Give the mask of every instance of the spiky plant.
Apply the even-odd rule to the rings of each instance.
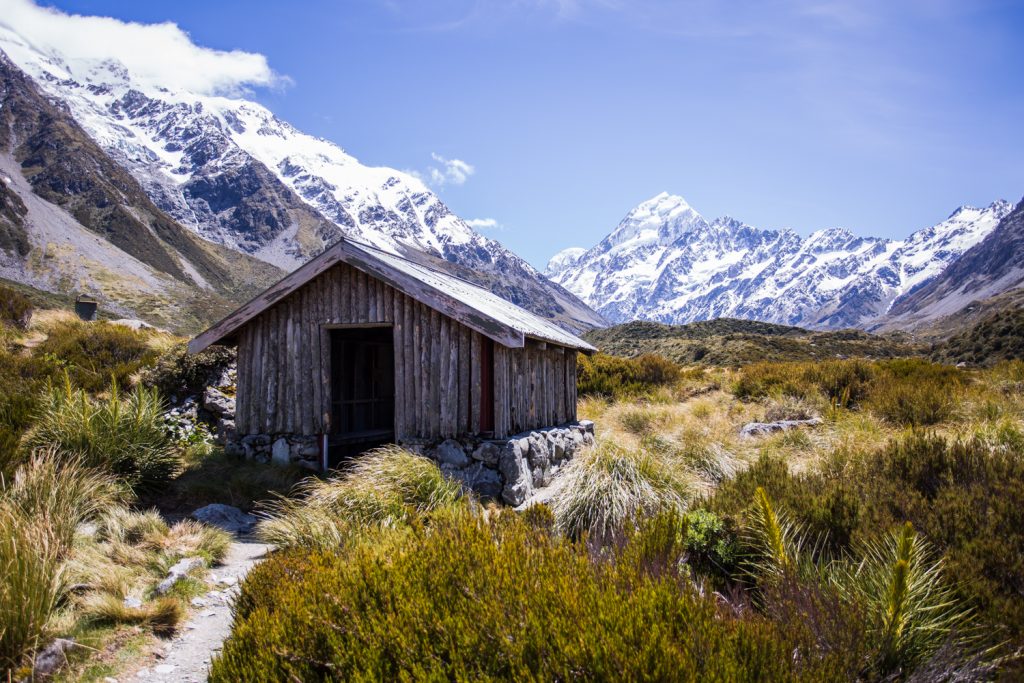
[[[966,658],[976,658],[978,641],[971,610],[960,605],[951,586],[944,579],[942,562],[922,537],[915,532],[908,521],[903,526],[863,546],[863,560],[839,575],[840,585],[850,599],[855,600],[867,607],[876,644],[878,674],[885,676],[909,672],[942,650],[948,658],[951,651],[961,652]]]
[[[748,524],[745,531],[745,543],[749,550],[749,563],[752,574],[759,579],[769,579],[795,570],[802,559],[802,552],[805,544],[803,531],[783,513],[776,511],[764,487],[757,487]]]
[[[63,384],[51,387],[42,400],[35,426],[25,435],[24,443],[30,447],[52,447],[77,456],[87,465],[102,468],[122,478],[132,487],[163,482],[180,467],[180,455],[169,440],[163,415],[163,402],[156,390],[140,387],[124,395],[114,382],[108,399],[94,400],[85,391],[73,388],[66,373]]]

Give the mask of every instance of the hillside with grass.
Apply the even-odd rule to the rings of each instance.
[[[900,333],[877,335],[858,330],[818,331],[757,321],[722,318],[680,325],[669,325],[653,322],[637,321],[587,332],[583,337],[606,353],[629,357],[655,353],[682,364],[735,366],[758,361],[787,360],[827,360],[839,358],[872,358],[877,359],[913,356],[923,352],[924,348]]]

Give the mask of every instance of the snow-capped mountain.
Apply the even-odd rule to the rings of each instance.
[[[389,168],[364,166],[334,143],[302,133],[259,104],[246,100],[167,88],[136,78],[118,61],[87,59],[36,47],[9,28],[0,26],[0,48],[50,96],[59,99],[78,123],[107,154],[131,174],[160,209],[207,240],[235,249],[290,271],[344,234],[408,256],[421,251],[446,261],[463,277],[474,279],[507,298],[576,329],[602,324],[602,320],[572,295],[547,281],[530,265],[498,243],[475,232],[416,177]]]
[[[962,207],[938,225],[917,231],[903,241],[858,236],[840,228],[823,229],[804,238],[790,230],[760,230],[728,217],[706,220],[681,197],[663,193],[637,206],[597,245],[582,253],[577,249],[562,251],[548,264],[548,276],[577,295],[612,322],[643,319],[677,324],[719,317],[745,318],[817,328],[872,327],[897,300],[938,276],[964,252],[987,236],[1012,207],[1002,200],[983,208]]]

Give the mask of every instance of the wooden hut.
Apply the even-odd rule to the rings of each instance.
[[[238,351],[235,426],[241,448],[272,450],[274,460],[315,460],[321,466],[333,466],[340,458],[387,441],[428,446],[454,440],[467,446],[576,422],[576,355],[595,348],[550,322],[453,275],[360,242],[342,240],[192,340],[188,351],[196,353],[214,344],[236,344]]]

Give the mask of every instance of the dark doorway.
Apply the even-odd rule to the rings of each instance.
[[[480,400],[480,432],[484,434],[491,434],[494,430],[494,342],[488,338],[484,338],[481,345],[480,368],[481,385]]]
[[[393,333],[390,327],[330,329],[331,359],[331,433],[328,440],[329,466],[335,467],[343,460],[370,448],[394,441],[394,354]]]

